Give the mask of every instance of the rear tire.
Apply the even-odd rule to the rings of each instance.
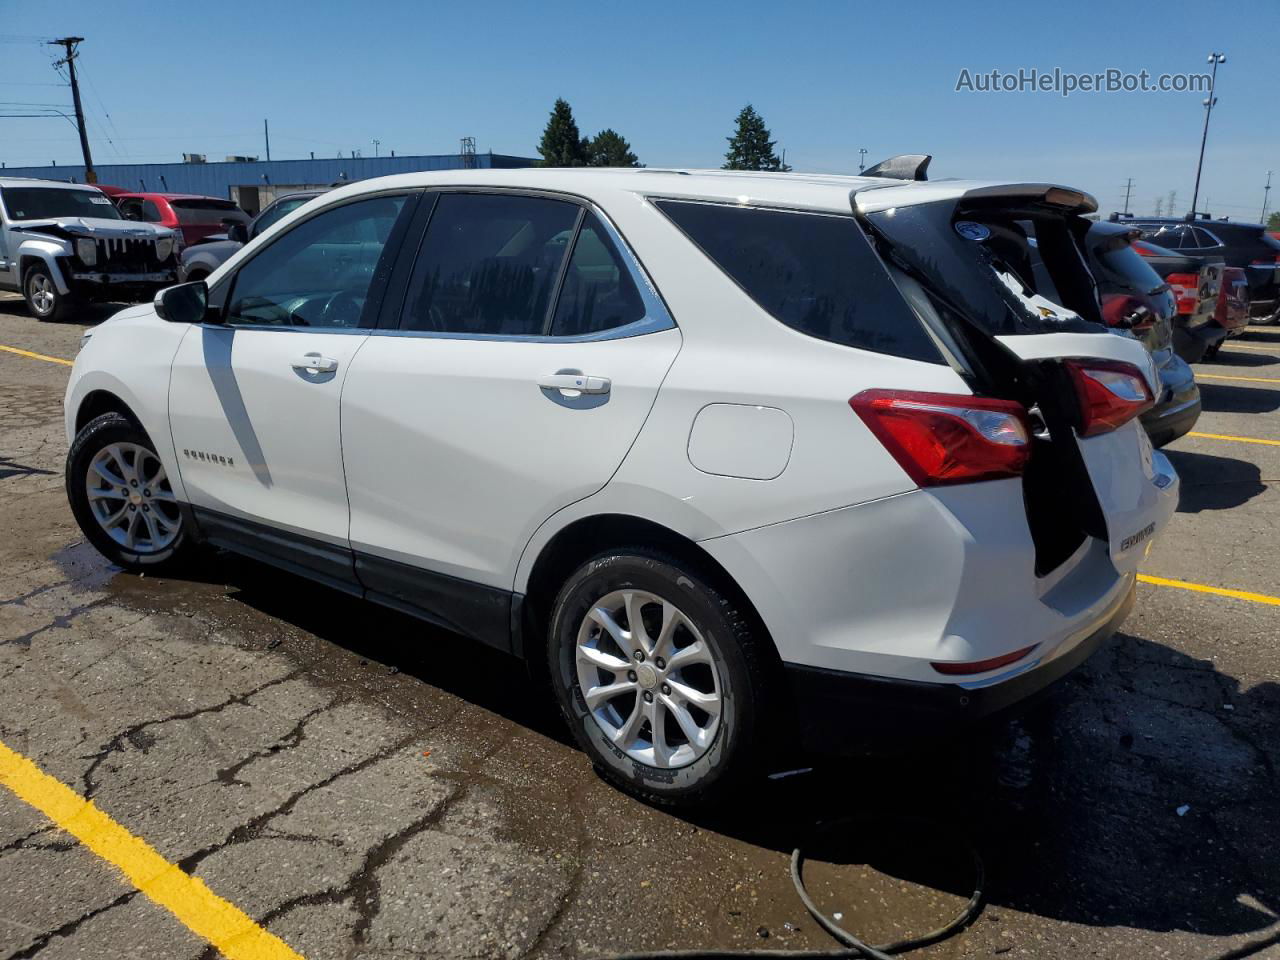
[[[1213,344],[1206,348],[1205,352],[1202,358],[1203,362],[1210,362],[1216,359],[1222,348],[1222,342],[1220,341],[1217,343]]]
[[[73,296],[60,293],[49,267],[42,263],[38,263],[28,268],[23,277],[23,293],[29,310],[36,319],[42,321],[64,321],[74,310],[76,305]]]
[[[84,535],[109,561],[134,572],[171,570],[183,565],[192,548],[192,539],[185,519],[152,442],[138,425],[117,412],[110,412],[93,419],[79,432],[72,444],[66,461],[65,482],[70,507]]]
[[[774,688],[766,639],[756,636],[744,611],[717,586],[714,577],[682,559],[648,548],[634,547],[607,552],[588,561],[568,578],[554,603],[548,643],[548,663],[552,686],[575,739],[605,778],[644,800],[672,806],[706,802],[759,767],[766,752],[757,728]],[[632,619],[641,621],[638,637]],[[655,720],[662,732],[654,737]],[[621,691],[606,696],[604,688]]]

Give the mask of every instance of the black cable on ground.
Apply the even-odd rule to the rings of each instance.
[[[790,960],[852,960],[858,958],[881,960],[938,942],[959,932],[975,919],[980,910],[985,886],[985,866],[977,850],[971,843],[964,841],[972,863],[975,881],[972,895],[958,914],[945,924],[924,934],[880,945],[868,945],[836,923],[834,919],[823,913],[809,895],[803,879],[803,866],[806,858],[803,847],[794,848],[791,859],[791,878],[797,894],[809,914],[834,939],[843,945],[839,950],[739,949],[696,949],[649,951],[607,955],[599,960],[741,960],[747,958]],[[870,822],[866,817],[848,817],[819,824],[814,833]],[[925,819],[893,817],[894,822],[937,828],[937,824]]]

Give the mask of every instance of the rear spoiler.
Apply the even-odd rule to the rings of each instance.
[[[1067,211],[1078,214],[1097,212],[1098,204],[1094,197],[1082,191],[1053,184],[1035,183],[1017,183],[976,188],[963,193],[963,200],[998,200],[1004,202],[1022,200],[1062,207]]]

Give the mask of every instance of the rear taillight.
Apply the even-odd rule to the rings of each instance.
[[[1195,313],[1199,300],[1199,275],[1189,273],[1172,273],[1164,278],[1175,297],[1179,314]]]
[[[1081,410],[1081,437],[1090,437],[1113,430],[1143,413],[1154,404],[1154,397],[1141,371],[1134,365],[1121,361],[1092,360],[1066,360],[1065,365],[1073,379]]]
[[[1250,262],[1254,265],[1274,265],[1272,264],[1280,265],[1280,253],[1277,253],[1273,259],[1269,258],[1265,258],[1255,259]]]
[[[987,672],[1020,660],[1026,656],[1038,646],[1034,644],[1006,654],[980,661],[964,662],[945,661],[941,662],[931,662],[931,666],[938,672],[947,675],[970,675]]]
[[[1024,408],[1012,401],[961,395],[875,389],[864,391],[850,399],[849,404],[914,482],[921,486],[947,485],[1021,475],[1030,454],[1030,435]]]

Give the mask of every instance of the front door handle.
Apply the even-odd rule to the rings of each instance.
[[[539,377],[537,383],[540,388],[553,390],[568,391],[575,391],[582,394],[606,394],[610,392],[611,386],[611,379],[580,374],[567,374],[561,373]]]
[[[309,353],[293,359],[290,364],[294,369],[308,372],[329,373],[335,372],[338,367],[338,360],[322,356],[318,353]]]

